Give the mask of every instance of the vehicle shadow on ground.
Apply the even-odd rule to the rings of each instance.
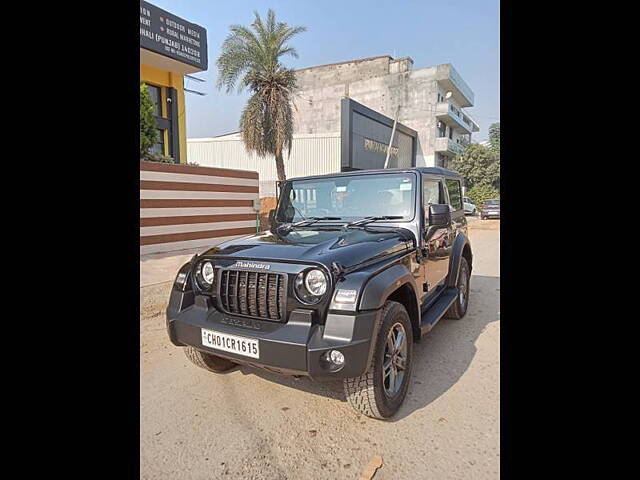
[[[475,344],[478,337],[490,322],[499,321],[500,299],[500,278],[472,275],[470,302],[466,316],[460,320],[442,319],[428,334],[424,336],[419,344],[414,344],[412,377],[407,396],[401,409],[390,421],[398,421],[425,407],[442,395],[456,383],[468,368],[477,350]],[[237,368],[245,375],[252,374],[284,386],[346,402],[341,381],[321,382],[314,382],[304,376],[298,379],[246,366],[241,366]]]

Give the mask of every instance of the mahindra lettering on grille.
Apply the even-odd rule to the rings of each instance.
[[[285,274],[232,270],[222,270],[219,285],[219,294],[220,308],[229,313],[274,320],[281,320],[284,316],[286,305],[286,278]]]

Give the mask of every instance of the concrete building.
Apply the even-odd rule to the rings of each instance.
[[[389,56],[381,56],[301,69],[297,71],[299,92],[296,98],[296,113],[295,132],[301,134],[320,134],[340,131],[340,100],[344,95],[392,119],[398,115],[398,120],[418,133],[418,143],[416,157],[416,166],[447,166],[449,159],[462,151],[464,144],[470,141],[472,133],[479,131],[478,125],[463,109],[474,105],[474,93],[451,64],[444,64],[413,70],[413,59],[407,57],[396,60]]]
[[[291,177],[367,168],[383,168],[396,116],[398,121],[391,143],[388,167],[431,166],[448,167],[451,158],[462,151],[464,143],[470,142],[472,132],[479,132],[479,127],[463,109],[473,105],[474,94],[450,63],[414,70],[412,58],[394,59],[388,55],[302,69],[297,71],[298,87],[295,97],[294,139],[291,155],[285,154],[285,172]],[[187,139],[188,160],[204,166],[257,170],[260,176],[260,197],[272,196],[275,191],[276,172],[274,157],[260,158],[245,151],[239,133],[234,133],[217,137]]]

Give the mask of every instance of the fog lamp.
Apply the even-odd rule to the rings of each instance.
[[[327,353],[327,360],[331,363],[336,366],[341,366],[344,364],[345,358],[344,360],[344,355],[338,350],[332,350]]]

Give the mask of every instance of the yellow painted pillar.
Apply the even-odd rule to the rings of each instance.
[[[187,163],[187,153],[186,130],[186,110],[184,90],[184,79],[183,75],[171,72],[169,74],[172,87],[176,89],[178,101],[177,109],[178,113],[177,125],[179,130],[179,141],[180,163]]]

